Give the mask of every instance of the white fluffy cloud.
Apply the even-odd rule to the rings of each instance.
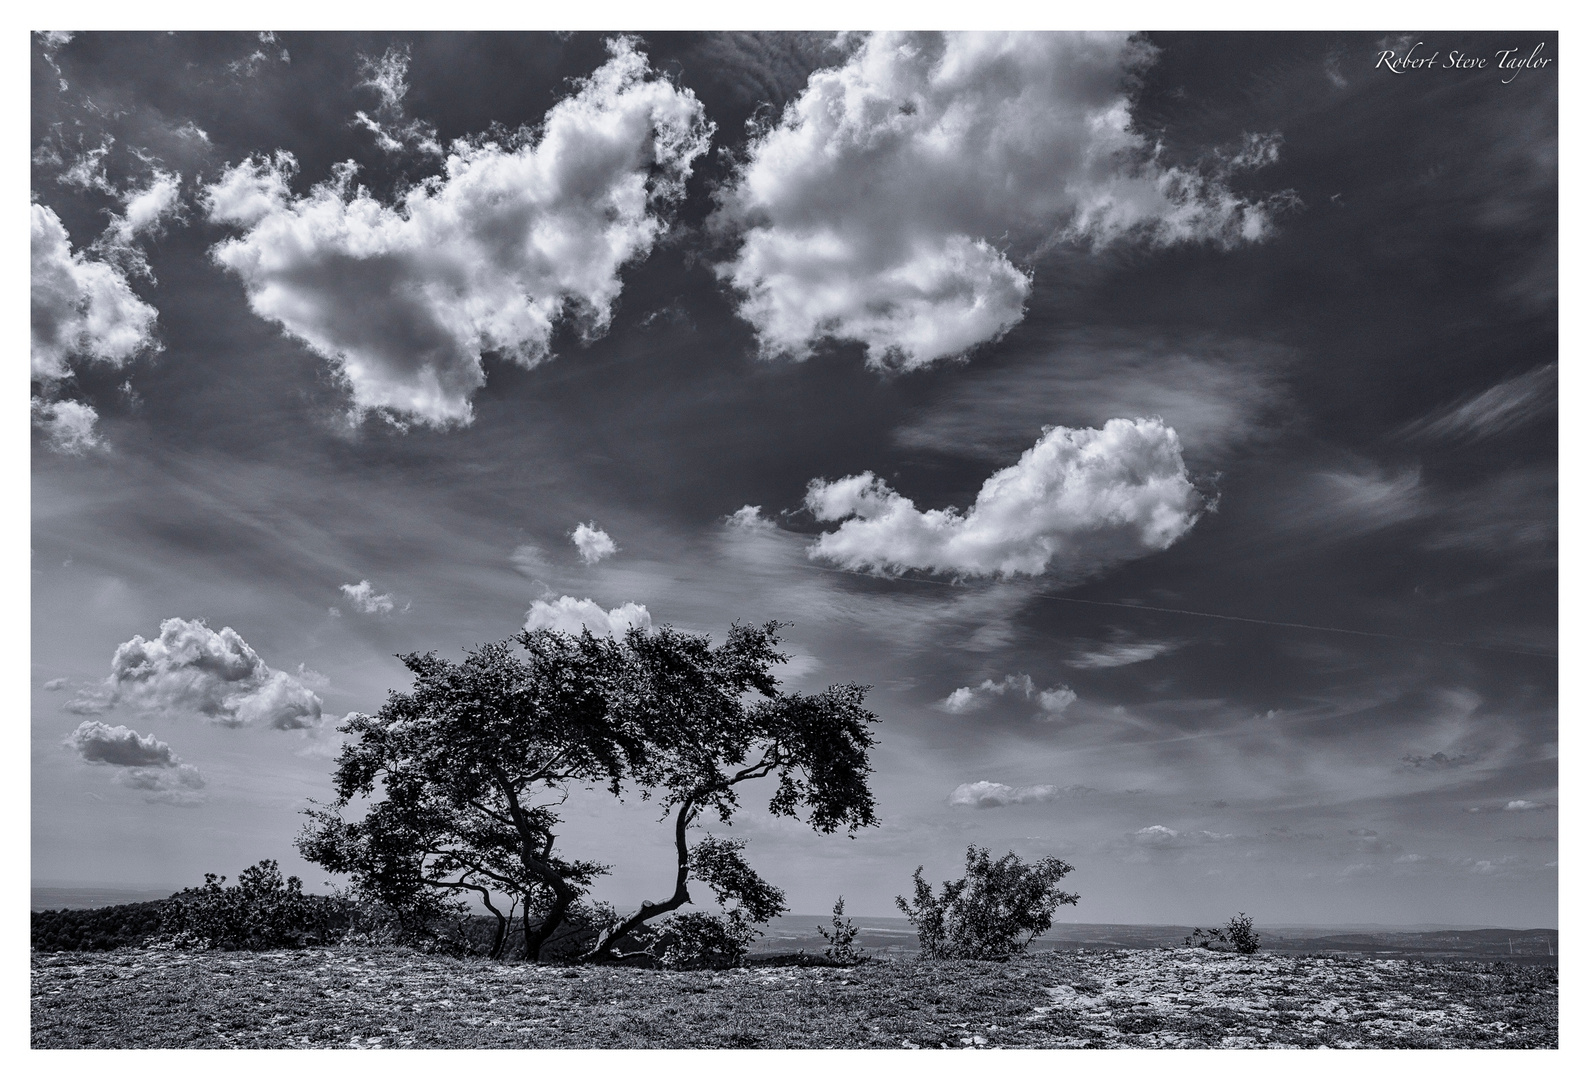
[[[1157,419],[1113,419],[1101,429],[1051,428],[1016,464],[994,474],[983,485],[970,510],[921,510],[870,472],[833,481],[811,481],[805,504],[819,521],[843,521],[810,547],[810,554],[855,570],[892,574],[914,569],[974,576],[1054,573],[1074,578],[1169,547],[1196,522],[1204,503],[1188,478],[1176,433]]]
[[[724,523],[730,530],[747,534],[760,534],[777,528],[776,523],[762,515],[760,505],[751,505],[747,504],[725,518]]]
[[[98,413],[91,405],[71,400],[48,401],[34,396],[31,400],[32,424],[43,432],[50,448],[60,453],[80,455],[105,444],[96,431]]]
[[[391,594],[376,594],[374,587],[368,580],[361,580],[357,585],[343,583],[339,588],[357,610],[366,614],[388,614],[393,611],[395,603]]]
[[[130,245],[140,236],[157,231],[166,219],[177,214],[180,209],[180,189],[181,175],[156,169],[146,184],[142,187],[131,191],[125,196],[125,214],[113,216],[106,232],[106,241],[120,245]]]
[[[582,560],[587,565],[592,565],[609,556],[613,555],[619,550],[610,536],[592,523],[581,523],[570,533],[570,539],[577,549]]]
[[[70,375],[70,360],[78,357],[116,367],[124,366],[139,353],[159,348],[152,337],[157,312],[133,293],[123,272],[109,264],[72,251],[67,231],[52,209],[34,202],[31,206],[31,370],[33,379],[51,384]]]
[[[651,616],[645,606],[629,602],[609,610],[602,609],[600,605],[589,599],[579,600],[565,594],[554,602],[536,600],[527,613],[524,628],[529,631],[546,630],[575,634],[586,628],[597,636],[610,635],[620,636],[632,626],[648,631],[651,627]]]
[[[107,705],[125,702],[150,713],[195,713],[224,726],[262,725],[285,730],[313,727],[321,721],[322,701],[298,676],[270,668],[234,629],[211,630],[202,620],[164,619],[159,637],[151,641],[137,635],[117,648],[113,657]]]
[[[1036,697],[1046,717],[1057,719],[1078,696],[1066,686],[1059,686],[1040,691],[1029,675],[1007,675],[998,682],[988,678],[976,687],[961,687],[950,693],[939,706],[947,712],[961,714],[985,707],[992,698],[1016,693],[1027,701]]]
[[[985,781],[961,784],[949,795],[949,804],[984,809],[994,808],[1017,804],[1054,801],[1058,795],[1058,789],[1053,785],[1042,785],[1018,787]]]
[[[662,212],[680,197],[695,160],[706,150],[712,130],[695,95],[653,75],[646,59],[624,38],[611,43],[612,58],[547,113],[543,126],[502,144],[482,138],[454,142],[441,175],[417,184],[388,207],[354,184],[351,162],[303,197],[293,197],[287,182],[296,164],[288,154],[244,161],[208,189],[210,218],[245,231],[213,249],[215,259],[242,279],[251,308],[333,362],[351,391],[355,411],[378,409],[436,427],[471,422],[471,396],[484,382],[481,353],[493,350],[528,368],[545,360],[555,321],[571,313],[588,339],[605,331],[621,286],[620,267],[647,254],[666,227]]]
[[[739,230],[743,245],[718,271],[741,295],[740,314],[755,326],[764,354],[803,357],[824,337],[862,342],[872,365],[914,369],[997,338],[1021,320],[1031,280],[1004,249],[1031,254],[1063,238],[1097,245],[1132,236],[1153,244],[1207,241],[1229,246],[1263,238],[1270,229],[1271,207],[1234,195],[1227,182],[1231,171],[1269,164],[1277,155],[1278,137],[1252,136],[1236,151],[1210,155],[1204,172],[1163,164],[1155,145],[1134,126],[1125,84],[1153,59],[1153,49],[1122,34],[882,34],[869,36],[840,67],[817,71],[775,124],[752,140],[747,160],[721,199],[720,226]]]

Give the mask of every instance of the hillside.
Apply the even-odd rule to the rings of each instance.
[[[1003,963],[884,960],[846,969],[763,963],[728,971],[676,972],[618,967],[570,968],[443,958],[396,950],[233,953],[151,950],[34,954],[31,1044],[36,1048],[505,1047],[1028,1048],[1095,1047],[1555,1047],[1558,1039],[1557,971],[1550,967],[1335,957],[1241,956],[1188,949],[1041,952]]]

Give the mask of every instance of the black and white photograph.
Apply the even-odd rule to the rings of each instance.
[[[28,30],[30,389],[27,468],[30,739],[27,792],[31,1049],[981,1050],[1216,1049],[1240,1068],[1260,1048],[1559,1050],[1558,485],[1559,78],[1574,61],[1550,30],[655,30],[635,30]],[[933,25],[935,12],[897,10],[862,25]]]

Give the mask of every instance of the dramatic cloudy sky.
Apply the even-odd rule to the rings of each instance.
[[[789,622],[788,687],[865,682],[880,719],[874,781],[882,825],[852,839],[819,836],[750,802],[735,831],[799,910],[885,914],[917,865],[947,878],[970,843],[1073,862],[1077,921],[1213,921],[1245,909],[1262,922],[1555,924],[1557,876],[1556,41],[1538,35],[1330,34],[1265,36],[399,35],[35,35],[32,48],[32,858],[35,884],[187,885],[270,856],[319,884],[290,846],[307,799],[327,796],[339,720],[407,684],[398,652],[463,649],[531,628],[675,626],[720,637],[734,620]],[[667,891],[667,833],[642,806],[575,793],[561,838],[570,853],[615,864],[597,894],[624,905]],[[1407,52],[1489,58],[1486,68],[1391,70],[1376,59]],[[1499,71],[1495,53],[1542,44],[1543,69]]]

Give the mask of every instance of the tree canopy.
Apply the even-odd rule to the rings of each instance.
[[[687,835],[706,811],[731,824],[743,783],[774,776],[769,811],[806,820],[819,831],[853,830],[876,823],[868,778],[874,716],[863,707],[866,687],[839,684],[815,695],[782,692],[771,669],[787,658],[777,650],[779,624],[733,627],[722,644],[665,626],[651,632],[633,628],[621,638],[538,630],[479,647],[456,663],[428,653],[400,657],[414,676],[413,689],[393,692],[378,713],[353,715],[341,728],[349,737],[336,764],[334,802],[313,808],[298,847],[307,859],[352,878],[356,889],[420,925],[472,893],[498,917],[497,953],[515,911],[523,922],[525,954],[536,959],[558,935],[574,905],[606,867],[566,855],[557,848],[558,808],[573,787],[605,790],[615,797],[633,789],[672,816],[677,869],[671,896],[641,905],[629,918],[608,920],[586,955],[604,958],[645,924],[692,901],[686,884],[693,876],[753,923],[782,911],[782,894],[761,880],[739,854],[743,843],[707,838],[691,848]],[[348,817],[354,803],[366,806],[361,818]]]

